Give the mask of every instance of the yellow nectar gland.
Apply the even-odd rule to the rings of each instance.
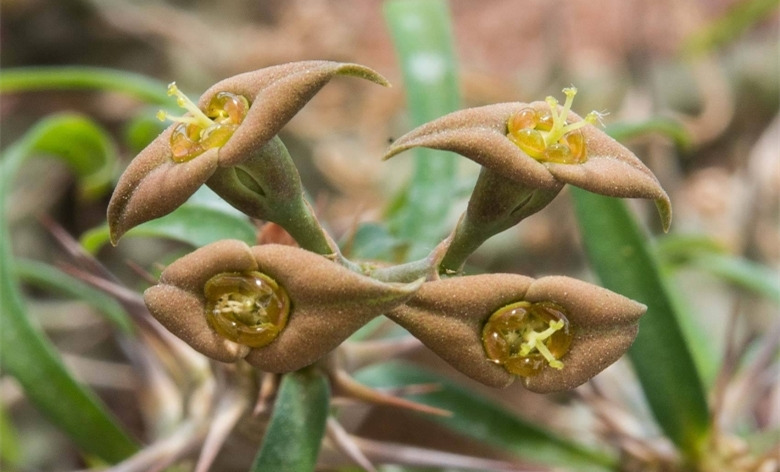
[[[561,359],[568,351],[573,337],[563,308],[551,302],[530,303],[526,302],[518,302],[504,307],[495,312],[488,320],[483,329],[482,336],[483,346],[490,361],[503,366],[510,373],[525,377],[529,377],[539,374],[545,366],[560,370],[565,367]]]
[[[177,123],[173,130],[170,140],[173,161],[178,162],[186,162],[211,148],[220,147],[225,144],[245,118],[249,108],[249,102],[245,97],[228,92],[219,92],[211,100],[205,112],[183,94],[173,81],[168,87],[168,95],[177,97],[177,105],[188,111],[189,115],[179,116],[173,116],[161,110],[157,114],[157,118],[163,121],[167,119]]]
[[[587,160],[587,147],[585,137],[580,129],[588,124],[596,124],[600,122],[601,115],[595,111],[588,114],[583,121],[572,123],[567,123],[568,114],[577,91],[574,87],[562,89],[567,99],[559,112],[558,107],[558,101],[550,96],[545,99],[551,111],[541,113],[530,107],[524,108],[510,117],[507,123],[507,137],[524,152],[533,158],[541,162],[550,162],[568,164],[581,164]]]
[[[207,281],[204,288],[204,293],[206,300],[206,317],[209,325],[220,335],[232,341],[255,348],[264,346],[272,342],[286,325],[290,310],[290,300],[285,290],[269,277],[259,272],[252,271],[240,273],[224,273],[216,275]]]

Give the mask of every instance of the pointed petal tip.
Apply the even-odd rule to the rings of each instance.
[[[413,145],[395,145],[395,144],[390,147],[382,158],[382,161],[386,161],[395,156],[413,147]]]
[[[115,247],[117,246],[119,241],[126,232],[126,230],[123,230],[117,227],[117,225],[111,224],[109,222],[109,241],[112,246]]]
[[[391,87],[390,82],[383,76],[369,67],[353,63],[343,63],[338,66],[337,72],[339,75],[359,77],[370,81],[385,87]]]
[[[659,198],[655,200],[655,204],[662,222],[662,226],[664,233],[668,233],[671,224],[672,218],[672,210],[671,203],[668,197],[665,194],[664,198]]]

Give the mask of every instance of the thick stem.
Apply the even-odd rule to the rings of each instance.
[[[432,267],[429,259],[425,258],[403,264],[380,268],[370,272],[370,277],[385,282],[403,282],[407,283],[412,282],[420,278],[426,277],[430,274]]]
[[[439,265],[439,274],[452,274],[460,272],[467,258],[489,238],[516,225],[525,218],[544,208],[560,192],[563,183],[550,189],[539,189],[526,187],[491,170],[483,168],[478,179],[467,209],[450,236],[450,243]]]
[[[302,194],[299,198],[281,207],[273,208],[267,218],[283,227],[295,240],[302,248],[319,254],[331,257],[340,257],[340,251],[335,243],[317,219],[310,204],[304,198]]]
[[[356,266],[341,256],[338,247],[317,219],[310,205],[304,197],[302,184],[296,167],[284,144],[278,137],[273,138],[239,165],[219,168],[206,184],[234,207],[251,217],[276,223],[283,227],[296,241],[302,248],[331,258],[354,270]]]
[[[375,279],[386,282],[395,282],[410,283],[423,278],[427,280],[435,280],[439,278],[439,273],[437,269],[451,242],[451,238],[446,238],[430,252],[426,258],[399,265],[385,267],[373,270],[368,275]]]

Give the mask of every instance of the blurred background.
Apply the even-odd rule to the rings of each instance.
[[[676,124],[672,132],[662,126],[625,141],[656,174],[673,201],[674,219],[670,236],[660,236],[655,208],[645,202],[630,202],[647,231],[658,236],[659,255],[693,316],[694,330],[709,340],[713,358],[722,359],[733,336],[745,343],[766,333],[778,316],[776,301],[745,289],[697,259],[702,250],[756,266],[769,285],[776,284],[780,265],[780,89],[777,2],[726,0],[494,0],[487,2],[450,0],[462,108],[506,101],[536,101],[573,84],[579,89],[574,111],[605,110],[607,125],[662,119]],[[382,222],[392,198],[410,174],[409,159],[380,160],[389,142],[411,129],[402,74],[379,0],[164,1],[150,0],[1,0],[0,5],[0,65],[4,69],[33,66],[97,66],[146,75],[165,83],[173,81],[193,98],[222,77],[281,63],[314,58],[365,64],[386,76],[394,86],[385,90],[356,80],[333,80],[286,127],[281,136],[292,152],[319,216],[339,239],[347,240],[361,222]],[[5,204],[16,255],[51,262],[64,258],[39,218],[44,214],[76,238],[104,222],[109,193],[92,199],[81,196],[67,167],[51,160],[31,160],[21,171]],[[101,396],[129,427],[143,436],[131,369],[120,360],[105,322],[78,301],[62,300],[27,286],[29,310],[83,379],[96,385]],[[565,191],[549,208],[489,242],[469,260],[470,270],[514,272],[535,276],[556,273],[592,280],[583,252],[571,203]],[[3,93],[0,105],[2,147],[6,148],[43,117],[58,111],[79,111],[100,123],[115,137],[123,166],[139,151],[133,136],[141,116],[153,134],[155,109],[119,93],[77,90],[29,93]],[[13,381],[4,376],[0,395],[25,447],[21,470],[68,470],[82,466],[67,439],[28,405]],[[143,286],[123,261],[131,260],[143,267],[166,262],[183,249],[169,242],[146,240],[101,250],[99,258],[131,285]],[[568,416],[540,414],[544,405],[569,402],[571,397],[539,397],[516,387],[503,392],[484,392],[528,418],[572,432],[592,425]],[[378,411],[374,423],[354,426],[366,436],[442,447],[441,442],[409,433],[409,423],[393,422],[392,413]],[[738,415],[740,428],[778,428],[777,385]],[[460,380],[447,366],[423,351],[414,358]],[[479,169],[465,161],[459,173],[467,190]],[[604,379],[617,382],[627,366],[618,364]],[[451,449],[467,447],[444,433]],[[638,425],[647,413],[639,406]],[[465,209],[466,191],[457,209]],[[766,375],[777,375],[776,362]],[[740,323],[728,324],[736,312]]]

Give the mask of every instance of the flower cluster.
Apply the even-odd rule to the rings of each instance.
[[[575,88],[563,89],[567,99],[562,106],[551,96],[542,102],[498,104],[454,112],[415,129],[391,144],[386,159],[418,145],[453,151],[483,165],[467,209],[452,232],[427,259],[410,264],[376,269],[345,259],[306,201],[297,169],[277,133],[325,85],[335,76],[355,76],[386,86],[385,78],[365,66],[324,61],[307,61],[276,66],[232,77],[213,85],[195,105],[172,84],[168,91],[187,112],[184,116],[157,115],[174,123],[133,160],[120,179],[107,211],[113,243],[136,225],[172,212],[204,184],[246,215],[273,222],[285,229],[301,247],[267,244],[251,247],[237,240],[224,240],[202,247],[169,265],[144,296],[150,312],[164,326],[201,353],[222,363],[243,360],[266,372],[289,372],[313,364],[330,352],[371,319],[383,314],[403,327],[460,372],[487,385],[504,388],[518,378],[532,391],[547,392],[573,388],[588,380],[624,354],[635,337],[645,306],[602,288],[560,275],[535,279],[515,274],[462,275],[462,266],[468,256],[487,239],[546,207],[566,183],[612,197],[653,199],[657,204],[665,230],[671,221],[671,202],[653,174],[635,155],[597,128],[601,116],[594,112],[582,119],[571,110]]]

